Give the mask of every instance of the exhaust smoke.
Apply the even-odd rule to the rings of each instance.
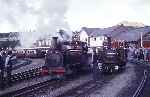
[[[67,11],[68,4],[68,0],[0,0],[0,5],[3,10],[1,10],[0,17],[0,32],[21,32],[20,37],[22,47],[28,47],[32,46],[35,41],[40,38],[42,38],[49,35],[51,36],[55,36],[58,28],[59,29],[62,28],[67,29],[67,32],[70,32],[70,29],[68,24],[65,18],[65,15]]]

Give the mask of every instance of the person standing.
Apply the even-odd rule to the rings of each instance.
[[[9,86],[11,85],[11,79],[12,65],[12,51],[8,51],[7,54],[5,61],[5,68],[6,78],[5,76],[6,81],[6,85]]]
[[[98,74],[99,76],[98,71],[99,71],[98,68],[98,57],[96,52],[96,48],[93,48],[92,56],[92,60],[93,68],[92,66],[93,70],[93,79],[95,82],[98,81]]]
[[[2,50],[0,53],[0,89],[3,90],[5,85],[4,84],[4,62],[2,54]]]

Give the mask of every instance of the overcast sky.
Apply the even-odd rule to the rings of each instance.
[[[63,28],[67,29],[71,28],[71,30],[75,30],[79,29],[84,26],[91,27],[105,27],[112,26],[120,22],[125,20],[128,21],[141,22],[145,24],[150,25],[150,0],[0,0],[0,5],[1,9],[0,16],[0,32],[14,31],[18,31],[35,30],[41,32],[54,32],[57,30],[55,29]]]
[[[125,20],[127,21],[140,22],[145,24],[150,25],[150,0],[70,0],[69,5],[69,7],[66,15],[68,22],[72,29],[78,29],[82,26],[95,27],[106,27],[114,25],[120,22]]]

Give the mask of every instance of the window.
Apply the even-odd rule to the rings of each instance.
[[[96,42],[96,37],[94,39]]]
[[[27,53],[30,53],[30,51],[27,51]]]

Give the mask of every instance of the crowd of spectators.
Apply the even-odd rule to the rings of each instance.
[[[130,54],[129,55],[130,59],[131,57],[135,59],[141,60],[150,61],[150,49],[146,48],[129,48]]]
[[[14,59],[14,57],[12,51],[13,50],[7,50],[1,49],[0,52],[0,89],[5,89],[3,88],[7,87],[11,85],[11,77],[12,67],[12,63]]]

